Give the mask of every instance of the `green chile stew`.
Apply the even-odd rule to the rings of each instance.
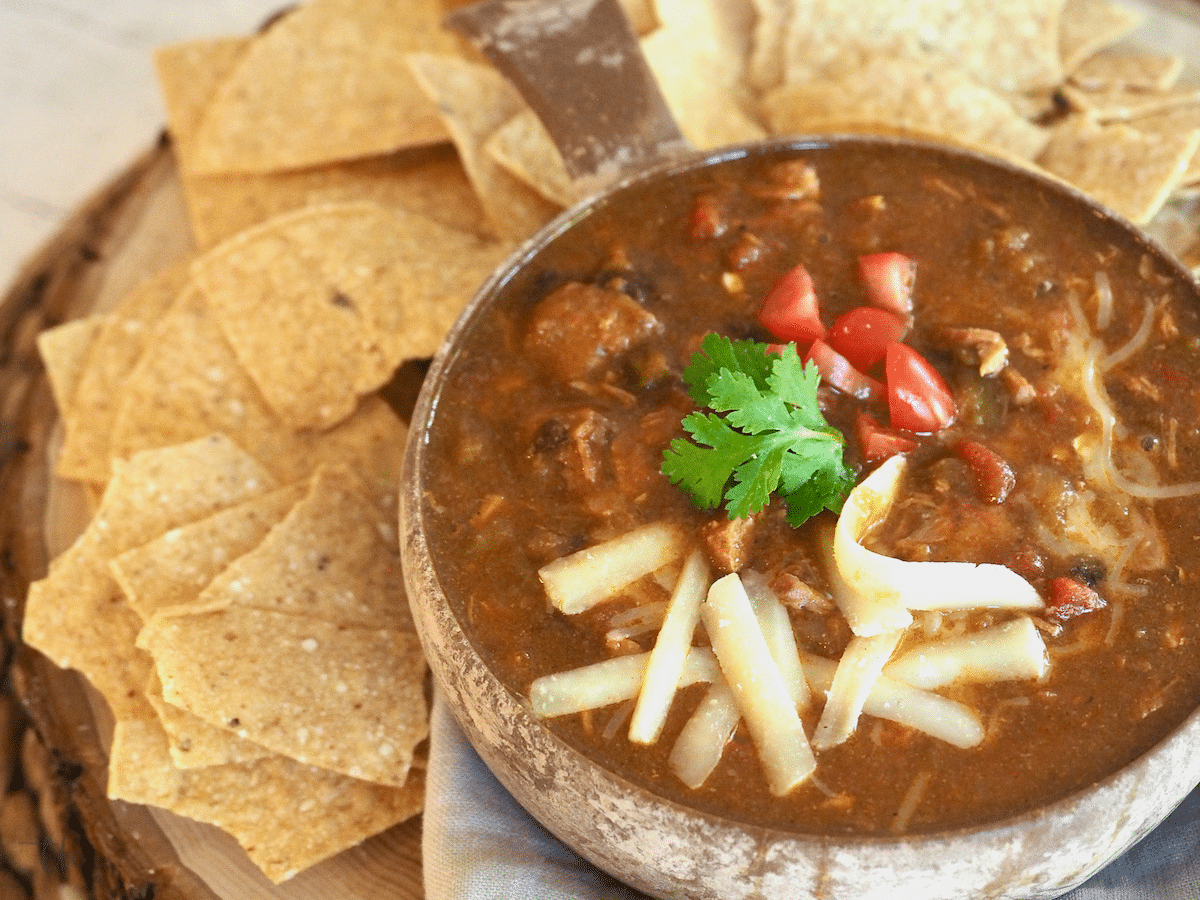
[[[523,696],[540,677],[651,650],[679,565],[638,580],[612,598],[568,614],[551,604],[538,571],[552,562],[649,524],[669,524],[702,550],[712,580],[735,571],[781,605],[802,659],[838,661],[856,639],[838,595],[828,542],[842,497],[795,527],[777,493],[762,510],[731,520],[725,507],[704,510],[664,474],[664,450],[686,436],[680,421],[698,409],[683,376],[709,334],[758,343],[755,353],[812,357],[822,376],[815,396],[824,418],[844,439],[842,461],[853,484],[901,455],[905,464],[886,517],[861,536],[865,550],[912,562],[960,561],[1003,566],[1035,591],[1036,608],[915,609],[890,658],[926,642],[984,633],[1020,619],[1043,649],[1042,668],[1008,677],[953,680],[932,690],[975,715],[980,738],[965,748],[865,711],[847,738],[816,749],[814,773],[784,790],[773,790],[750,728],[738,724],[703,783],[688,787],[672,765],[672,747],[706,692],[704,683],[679,687],[657,741],[629,741],[632,698],[546,719],[547,727],[616,773],[667,798],[736,820],[814,833],[925,832],[992,821],[1066,795],[1112,772],[1160,740],[1200,702],[1200,500],[1200,310],[1191,284],[1104,216],[1057,202],[1056,191],[1004,168],[980,169],[972,157],[899,144],[888,148],[800,145],[784,156],[754,153],[690,171],[659,188],[620,191],[558,236],[501,288],[506,297],[470,323],[434,405],[424,510],[435,567],[467,636],[500,680]],[[812,696],[798,715],[810,737],[821,719],[824,691],[810,676]],[[701,623],[691,642],[709,644]]]

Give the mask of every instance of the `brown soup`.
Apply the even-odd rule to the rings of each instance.
[[[1102,215],[1057,202],[1054,190],[1000,167],[983,173],[970,156],[815,144],[795,147],[787,157],[756,153],[690,171],[661,188],[621,191],[557,237],[500,289],[505,296],[470,322],[433,407],[424,513],[435,568],[467,636],[501,681],[523,696],[538,677],[653,648],[656,631],[627,626],[668,596],[667,578],[644,578],[617,598],[570,616],[551,608],[537,571],[551,561],[651,522],[677,522],[707,554],[714,572],[753,572],[784,603],[800,652],[836,661],[854,636],[834,596],[818,535],[835,517],[828,510],[793,528],[777,498],[750,519],[729,521],[724,509],[702,510],[660,471],[664,453],[694,406],[681,377],[706,333],[776,343],[757,313],[770,288],[800,262],[811,276],[824,325],[868,303],[858,261],[869,254],[898,253],[915,263],[911,317],[901,340],[935,368],[954,399],[953,420],[935,429],[897,428],[887,394],[852,395],[824,380],[818,395],[826,419],[846,436],[844,461],[861,481],[879,462],[862,429],[865,414],[909,461],[895,505],[864,541],[874,551],[906,560],[999,563],[1025,577],[1045,602],[1039,610],[916,611],[897,649],[1029,617],[1044,642],[1049,666],[1040,678],[951,683],[936,690],[977,713],[984,739],[963,749],[908,726],[864,713],[849,740],[817,753],[816,774],[780,797],[769,790],[754,742],[739,725],[710,776],[696,789],[683,785],[668,762],[673,742],[705,692],[701,684],[679,690],[660,738],[647,746],[627,740],[631,700],[545,721],[554,732],[616,773],[665,797],[732,819],[806,832],[855,833],[923,832],[996,820],[1071,793],[1112,772],[1163,738],[1200,700],[1200,504],[1189,484],[1200,476],[1200,311],[1193,289],[1151,247],[1131,247],[1127,232]],[[810,735],[821,713],[820,692],[801,715]],[[862,375],[887,385],[883,363],[863,363]]]

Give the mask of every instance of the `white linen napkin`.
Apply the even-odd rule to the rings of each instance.
[[[574,854],[532,819],[508,794],[473,751],[440,697],[434,694],[422,853],[426,900],[645,900],[643,895],[623,885]],[[1200,788],[1153,833],[1088,882],[1066,895],[1064,900],[1200,900]]]

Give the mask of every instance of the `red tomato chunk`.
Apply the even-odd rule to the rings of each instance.
[[[841,315],[835,322],[828,335],[828,343],[858,369],[868,370],[884,359],[888,345],[902,339],[907,330],[907,324],[895,314],[878,307],[857,307]]]
[[[817,296],[811,276],[803,265],[797,265],[782,276],[768,292],[757,314],[758,322],[780,341],[794,341],[804,344],[826,337],[826,329],[821,320]]]
[[[912,295],[916,271],[915,261],[902,254],[893,251],[862,256],[858,260],[860,276],[866,289],[869,301],[874,305],[906,318],[911,317],[913,306]]]
[[[957,414],[957,406],[947,384],[927,360],[909,346],[896,341],[887,348],[885,360],[887,395],[891,423],[894,427],[917,433],[932,433],[940,430],[953,422]]]

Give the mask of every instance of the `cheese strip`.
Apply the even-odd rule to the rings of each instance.
[[[955,682],[975,682],[1039,678],[1046,673],[1049,663],[1046,646],[1038,630],[1030,618],[1022,617],[972,633],[923,643],[908,650],[886,665],[884,674],[915,687],[933,689]]]
[[[699,618],[699,610],[709,585],[709,568],[702,551],[697,549],[690,554],[677,581],[662,625],[651,653],[630,725],[629,738],[633,743],[648,744],[657,741],[677,690]]]
[[[899,629],[870,636],[854,636],[839,661],[826,699],[826,703],[814,733],[812,742],[815,749],[825,750],[843,743],[854,731],[867,699],[884,666],[894,650],[902,633]]]
[[[864,714],[902,724],[964,749],[975,746],[982,741],[984,734],[982,722],[978,714],[967,706],[929,691],[918,689],[886,676],[880,676],[875,682],[863,705]],[[802,659],[806,674],[815,692],[828,692],[832,685],[838,662],[804,653]]]
[[[896,609],[945,610],[983,608],[1041,609],[1043,601],[1030,583],[1010,569],[1001,565],[964,562],[924,562],[895,559],[866,549],[861,543],[872,528],[884,521],[896,497],[907,462],[904,455],[894,456],[885,461],[850,493],[835,529],[833,551],[837,572],[850,591],[845,597],[837,596],[839,605],[852,601],[842,609],[856,635],[873,635],[896,626]]]
[[[733,692],[723,678],[718,675],[677,737],[668,760],[671,769],[684,784],[693,789],[699,788],[717,767],[725,747],[733,734],[741,717]]]
[[[681,529],[665,523],[655,523],[637,528],[620,536],[553,561],[537,572],[554,607],[567,614],[581,613],[606,600],[613,598],[634,582],[672,563],[683,555],[685,546]]]
[[[540,677],[532,682],[529,693],[532,710],[539,717],[552,717],[595,709],[632,699],[637,696],[643,682],[650,656],[647,652],[616,657],[575,669]],[[706,648],[696,647],[689,651],[681,672],[679,687],[711,682],[719,670],[712,652]]]
[[[802,723],[783,677],[774,661],[739,576],[735,573],[722,577],[713,584],[701,609],[701,616],[722,672],[732,691],[749,731],[773,795],[782,796],[811,775],[816,763]]]

